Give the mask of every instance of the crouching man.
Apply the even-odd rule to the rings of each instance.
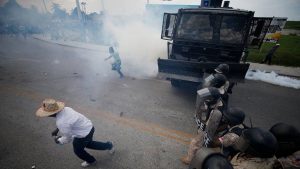
[[[73,140],[73,147],[74,153],[81,159],[85,161],[81,163],[81,167],[87,167],[91,165],[96,163],[96,159],[83,149],[87,148],[97,150],[110,150],[110,154],[114,152],[113,144],[109,141],[105,143],[96,141],[93,141],[93,135],[95,130],[91,121],[83,115],[77,112],[69,107],[65,107],[65,103],[52,99],[45,99],[42,103],[42,107],[35,112],[38,117],[52,117],[56,118],[56,123],[57,129],[52,132],[52,136],[56,136],[54,141],[58,144],[64,144],[68,143]],[[63,136],[57,136],[59,131]]]

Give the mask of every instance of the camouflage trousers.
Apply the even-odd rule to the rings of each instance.
[[[241,153],[237,153],[239,154],[235,155],[231,161],[231,163],[234,169],[273,169],[274,163],[275,165],[276,160],[275,156],[271,158],[264,158],[252,157],[248,157],[247,154]]]
[[[188,151],[187,155],[181,158],[181,161],[185,164],[190,164],[196,153],[204,144],[205,140],[205,132],[201,131],[203,130],[198,130],[198,133],[196,137],[191,140]],[[219,138],[215,138],[213,142],[217,142],[216,139],[220,140],[218,141],[224,146],[222,147],[227,147],[231,146],[238,140],[239,136],[233,133],[228,133],[223,136]],[[220,148],[217,148],[218,151],[220,151]]]
[[[189,165],[191,161],[195,155],[197,151],[201,148],[204,143],[204,132],[202,130],[198,130],[198,133],[196,137],[191,140],[188,151],[187,155],[181,158],[181,161],[185,164]]]
[[[300,150],[298,151],[297,151],[294,153],[286,157],[282,157],[278,159],[278,160],[283,168],[300,168]]]

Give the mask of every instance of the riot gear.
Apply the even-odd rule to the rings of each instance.
[[[225,85],[225,84],[227,80],[227,78],[222,74],[215,74],[214,77],[216,77],[212,79],[210,83],[210,87],[214,87],[219,88]]]
[[[231,164],[230,163],[222,154],[215,152],[211,149],[203,147],[202,148],[198,150],[195,156],[192,160],[190,164],[189,169],[233,169]]]
[[[206,105],[209,106],[216,104],[221,98],[221,95],[218,89],[214,87],[210,87],[208,88],[210,95],[210,97],[207,97],[205,100]]]
[[[226,75],[225,77],[223,74],[213,74],[211,75],[206,78],[205,78],[202,88],[209,87],[214,87],[220,89],[222,87],[223,87],[221,93],[222,95],[225,91],[224,90],[225,85],[227,81]]]
[[[217,88],[205,88],[204,89],[198,90],[197,93],[196,109],[195,116],[195,120],[199,128],[201,128],[203,131],[205,127],[204,125],[208,119],[209,115],[209,113],[212,109],[212,106],[216,104],[220,101],[221,101],[221,95]]]
[[[270,131],[276,138],[278,142],[279,147],[278,150],[275,155],[276,155],[277,158],[281,157],[285,157],[292,154],[300,149],[300,132],[293,126],[283,123],[277,123],[271,127]]]
[[[234,148],[242,152],[250,155],[255,157],[266,158],[270,158],[274,156],[276,151],[278,147],[278,144],[276,139],[272,133],[268,131],[263,130],[259,128],[251,128],[243,131],[242,134],[234,146],[236,147]]]
[[[218,89],[213,87],[208,87],[210,88],[205,88],[197,91],[197,97],[196,106],[200,106],[199,105],[204,103],[208,106],[216,104],[221,98],[221,95]]]
[[[225,74],[225,75],[229,73],[229,65],[227,64],[222,64],[218,65],[218,66],[215,70],[215,72]]]
[[[233,126],[238,125],[243,123],[245,118],[245,114],[241,109],[237,108],[229,108],[228,110],[224,111],[223,115],[224,118],[230,126]]]

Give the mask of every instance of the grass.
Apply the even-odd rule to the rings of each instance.
[[[273,56],[272,60],[272,64],[277,65],[289,66],[296,67],[300,67],[300,36],[284,35],[283,35],[279,41],[280,45],[280,46],[277,50]],[[275,44],[276,43],[270,43],[266,42],[265,44],[264,42],[260,50],[254,49],[250,49],[249,51],[249,55],[247,60],[251,62],[258,62],[258,63],[262,61],[267,53]]]
[[[287,21],[285,26],[284,29],[291,29],[300,30],[300,21]]]

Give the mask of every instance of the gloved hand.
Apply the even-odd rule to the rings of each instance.
[[[62,137],[60,136],[56,136],[54,139],[55,143],[57,144],[61,144],[58,139]]]

